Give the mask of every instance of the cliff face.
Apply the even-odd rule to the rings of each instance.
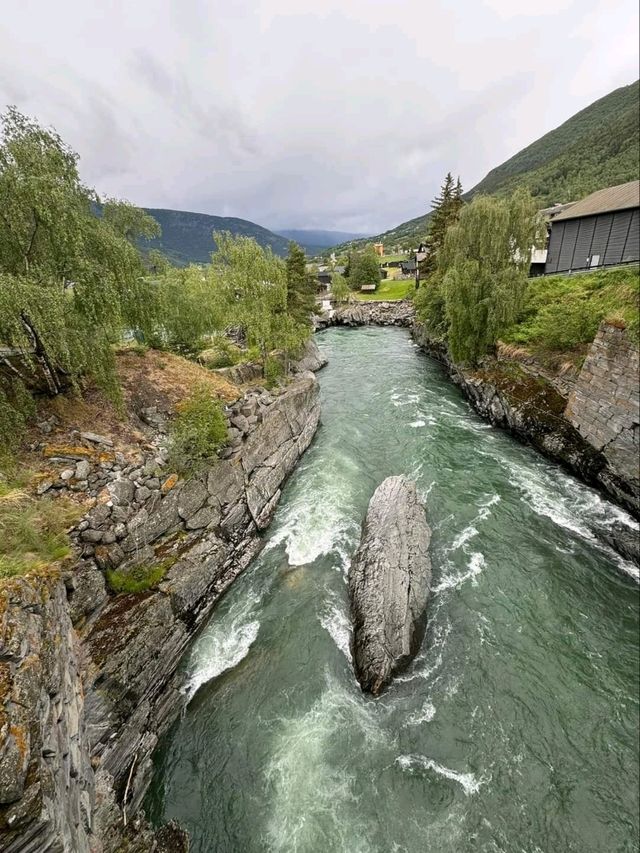
[[[0,667],[0,847],[13,853],[50,850],[101,853],[119,850],[149,783],[152,751],[179,711],[183,699],[178,664],[192,638],[228,586],[248,564],[260,547],[259,531],[269,524],[284,482],[313,438],[320,417],[318,384],[312,373],[302,373],[281,393],[248,392],[230,409],[231,441],[224,458],[198,476],[182,482],[171,476],[161,483],[154,470],[157,447],[152,447],[147,459],[127,465],[103,461],[97,474],[84,469],[68,479],[71,484],[81,475],[99,498],[75,533],[82,558],[61,577],[22,578],[7,586],[0,601],[1,630]],[[104,572],[116,569],[124,576],[142,566],[160,566],[165,575],[154,587],[135,594],[110,595]],[[162,837],[140,824],[128,850],[164,850]],[[178,849],[178,832],[167,849]],[[128,829],[123,827],[123,808],[129,816]],[[147,411],[149,422],[157,416]]]

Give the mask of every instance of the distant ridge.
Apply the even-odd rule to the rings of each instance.
[[[314,254],[342,243],[358,239],[366,239],[367,235],[360,233],[326,230],[300,229],[282,229],[275,232],[288,240],[293,240],[304,248],[310,254]]]
[[[288,240],[253,222],[235,217],[221,217],[193,212],[165,209],[145,208],[146,211],[158,221],[162,229],[161,238],[144,242],[144,248],[158,248],[174,263],[182,266],[191,263],[209,263],[211,253],[216,249],[213,237],[213,231],[227,231],[233,234],[251,237],[261,246],[271,248],[276,255],[284,256],[288,249]]]
[[[468,200],[477,194],[506,195],[523,186],[529,189],[541,208],[557,202],[577,200],[599,189],[628,182],[639,178],[640,144],[640,87],[638,81],[620,88],[599,99],[492,170],[464,196]],[[428,212],[367,240],[347,241],[336,248],[340,251],[381,240],[391,246],[400,244],[410,248],[426,236],[429,214]]]

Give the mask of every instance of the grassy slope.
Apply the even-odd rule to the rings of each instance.
[[[529,281],[525,303],[518,322],[501,337],[505,343],[524,347],[537,355],[548,356],[562,353],[579,359],[593,339],[600,322],[605,318],[623,324],[634,338],[638,341],[640,308],[640,276],[637,266],[565,276],[553,276],[534,278]]]
[[[488,173],[484,179],[465,195],[467,199],[478,193],[503,195],[509,193],[520,186],[526,186],[539,201],[540,207],[560,201],[576,200],[598,189],[639,178],[640,136],[638,113],[640,105],[639,81],[630,85],[619,88],[595,102]],[[366,241],[356,241],[336,248],[336,251],[379,241],[391,244],[406,242],[415,243],[425,236],[428,220],[428,212]]]
[[[406,280],[385,280],[381,281],[376,291],[371,293],[366,293],[358,292],[354,294],[355,298],[362,301],[397,300],[403,299],[415,291],[415,283],[413,279]]]
[[[38,400],[38,414],[34,421],[47,420],[55,415],[56,426],[46,437],[41,451],[43,436],[35,426],[25,432],[23,445],[18,455],[19,462],[5,457],[0,458],[0,586],[5,578],[37,571],[52,572],[72,552],[67,532],[91,506],[82,492],[52,497],[52,491],[37,496],[37,485],[46,479],[56,483],[63,468],[74,468],[74,462],[51,463],[48,450],[54,447],[77,452],[77,431],[99,431],[113,440],[115,450],[122,452],[128,460],[138,458],[148,441],[146,434],[140,431],[139,411],[154,404],[160,411],[172,414],[195,387],[204,386],[224,402],[235,401],[241,392],[237,386],[202,366],[172,353],[124,347],[117,352],[117,366],[124,396],[124,412],[120,410],[96,388],[87,389],[81,399],[71,394]],[[156,576],[142,570],[130,580],[132,585],[148,583]],[[85,441],[85,457],[98,463],[101,453]],[[115,572],[112,585],[115,591],[131,591],[123,580]]]

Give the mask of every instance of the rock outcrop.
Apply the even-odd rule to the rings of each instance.
[[[129,464],[110,451],[67,461],[71,449],[56,448],[71,476],[56,480],[55,488],[75,489],[80,482],[97,501],[74,533],[82,557],[59,576],[18,579],[5,588],[0,604],[0,849],[18,853],[54,850],[72,853],[113,853],[121,849],[144,852],[179,848],[180,831],[173,826],[157,834],[135,816],[150,781],[152,751],[179,712],[184,700],[178,662],[214,605],[261,547],[259,533],[272,518],[284,482],[313,438],[320,416],[318,383],[312,373],[301,373],[285,389],[249,391],[229,409],[231,443],[221,460],[188,481],[167,475],[165,458],[150,432],[148,457]],[[142,592],[116,595],[109,592],[109,570],[125,576],[150,566],[160,568],[162,576]],[[150,410],[143,417],[162,433],[162,419]],[[133,820],[138,820],[134,843],[130,836]],[[123,824],[124,809],[129,818],[126,830]]]
[[[415,310],[412,302],[407,300],[389,301],[375,301],[371,300],[354,303],[339,307],[327,314],[322,315],[316,319],[316,329],[322,329],[332,326],[353,326],[374,325],[410,327],[415,320]]]
[[[404,477],[397,476],[386,479],[376,490],[370,502],[363,526],[361,542],[352,560],[349,575],[349,590],[353,623],[353,653],[356,675],[364,691],[378,694],[397,671],[406,666],[416,653],[424,635],[426,607],[431,579],[431,566],[428,552],[431,532],[426,520],[425,511],[418,498],[415,483]]]
[[[612,473],[629,484],[636,495],[640,495],[640,363],[638,346],[630,340],[624,329],[603,321],[598,331],[568,401],[564,415],[590,445],[604,456]],[[617,491],[618,487],[612,480],[611,487]]]
[[[301,372],[307,371],[316,372],[323,368],[328,362],[327,357],[322,354],[316,342],[312,337],[306,343],[301,357],[294,365],[296,371]]]

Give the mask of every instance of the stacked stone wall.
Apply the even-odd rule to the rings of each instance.
[[[640,434],[639,350],[623,328],[606,322],[601,324],[566,407],[565,416],[587,441],[605,456],[611,468],[615,473],[637,482],[640,478],[639,438]]]

